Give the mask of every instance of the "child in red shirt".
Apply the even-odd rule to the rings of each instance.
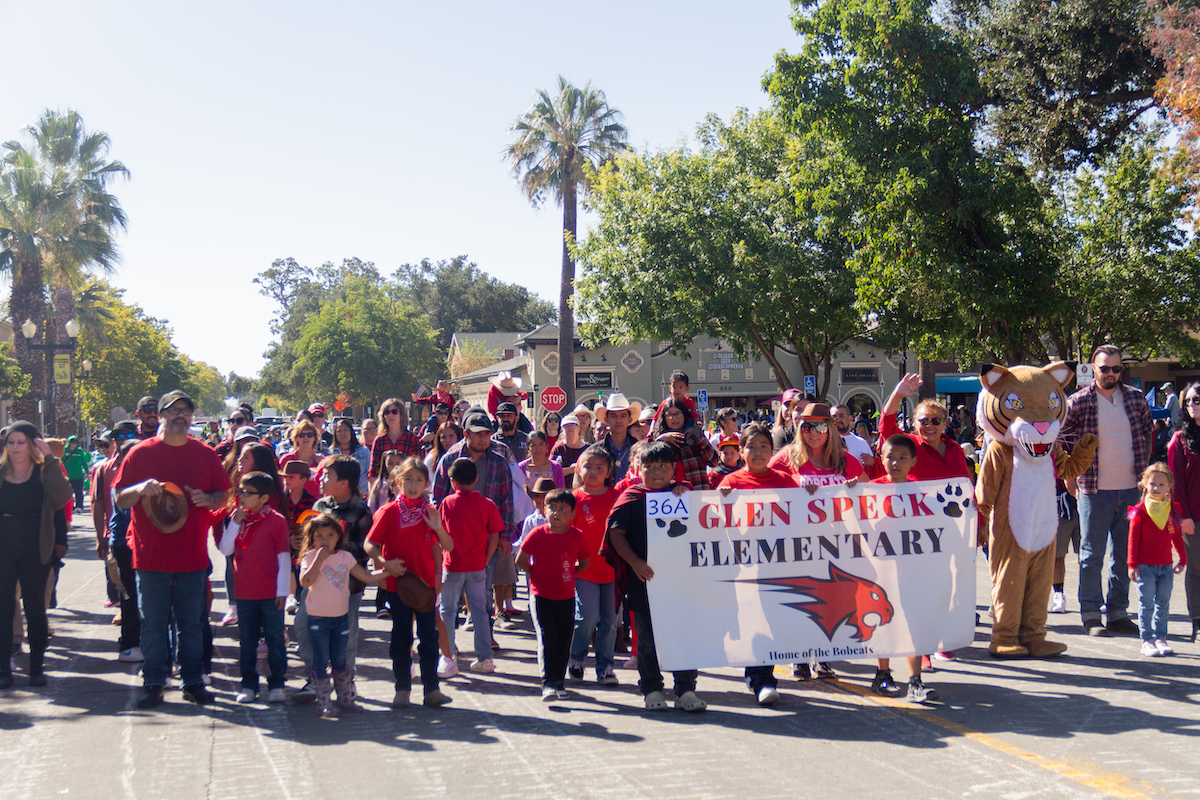
[[[590,445],[581,455],[575,464],[583,486],[575,491],[576,507],[575,524],[582,532],[588,546],[589,564],[575,576],[575,620],[567,669],[571,678],[582,681],[587,653],[595,633],[596,681],[603,685],[615,685],[619,683],[614,670],[614,651],[617,632],[617,607],[615,595],[615,575],[612,566],[598,554],[606,532],[608,516],[620,493],[613,488],[615,464],[610,451],[601,443]]]
[[[542,697],[544,701],[569,698],[564,683],[571,645],[575,606],[575,576],[588,569],[589,561],[589,548],[581,531],[570,524],[576,512],[576,498],[568,489],[555,489],[547,495],[545,503],[547,524],[536,528],[523,540],[516,566],[528,572],[531,592],[534,597],[534,609],[543,670]]]
[[[906,434],[898,433],[888,437],[882,447],[880,457],[886,476],[869,481],[874,484],[892,484],[908,482],[908,475],[917,459],[916,444]],[[908,702],[923,703],[937,701],[940,697],[936,690],[924,686],[921,675],[922,659],[919,655],[905,658],[909,672],[908,693],[907,698]],[[890,659],[880,658],[871,687],[877,694],[887,695],[897,687],[890,671]]]
[[[288,524],[283,516],[268,505],[276,489],[274,478],[264,472],[250,472],[241,478],[238,490],[238,506],[219,543],[220,552],[233,557],[234,582],[239,624],[241,689],[236,696],[237,703],[251,703],[259,693],[259,675],[257,671],[257,648],[260,637],[266,641],[269,672],[268,683],[268,702],[283,702],[287,655],[284,634],[284,603],[290,593],[291,565]]]
[[[453,634],[460,597],[466,592],[469,613],[473,624],[476,659],[469,667],[472,672],[487,674],[494,672],[489,618],[486,603],[486,566],[499,545],[499,535],[504,526],[499,510],[492,501],[473,489],[477,480],[478,472],[475,462],[469,458],[458,458],[450,467],[448,474],[454,491],[442,500],[439,511],[442,522],[453,542],[453,548],[444,554],[440,612],[451,642],[451,649],[457,652]]]
[[[1141,654],[1150,657],[1171,655],[1175,652],[1166,641],[1173,576],[1186,568],[1187,558],[1181,531],[1181,521],[1171,502],[1174,475],[1164,463],[1152,463],[1144,470],[1139,485],[1143,491],[1142,501],[1128,510],[1129,528],[1127,562],[1129,578],[1139,584],[1139,631],[1142,639]],[[1179,556],[1179,564],[1173,566],[1172,545]]]
[[[438,674],[438,634],[433,607],[423,612],[407,605],[397,592],[397,578],[407,573],[413,574],[431,588],[437,585],[435,573],[437,556],[454,550],[454,542],[447,532],[437,511],[424,499],[430,478],[425,464],[418,457],[409,457],[392,471],[390,478],[399,489],[398,497],[375,513],[364,547],[366,555],[382,561],[388,575],[384,587],[391,610],[392,626],[390,648],[395,686],[392,708],[403,708],[410,705],[413,625],[415,619],[417,631],[419,660],[425,707],[438,707],[450,702],[451,698],[440,690]]]

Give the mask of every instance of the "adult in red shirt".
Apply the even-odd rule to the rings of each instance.
[[[1188,555],[1188,561],[1184,578],[1188,613],[1192,626],[1191,641],[1195,642],[1200,631],[1200,541],[1197,537],[1195,522],[1200,515],[1200,383],[1191,383],[1182,391],[1181,400],[1185,423],[1172,437],[1167,448],[1167,460],[1174,477],[1173,500],[1180,513],[1183,538]]]
[[[880,442],[884,441],[893,434],[904,433],[913,441],[917,449],[917,457],[908,477],[911,481],[936,480],[963,477],[970,478],[964,454],[960,445],[946,433],[948,425],[948,412],[941,403],[933,399],[922,400],[915,409],[916,433],[906,433],[899,428],[897,414],[902,399],[916,397],[923,382],[919,375],[910,373],[903,376],[891,393],[882,410],[880,429]]]
[[[798,486],[811,488],[844,484],[851,487],[864,475],[861,463],[846,452],[844,442],[833,423],[830,405],[822,403],[807,403],[798,417],[799,425],[794,442],[776,453],[769,463],[769,467],[794,475]]]
[[[188,436],[195,405],[184,392],[176,390],[163,395],[157,410],[163,421],[160,434],[135,445],[122,462],[114,481],[117,507],[132,509],[128,539],[133,551],[133,564],[137,577],[143,663],[143,691],[137,702],[140,709],[160,705],[167,676],[168,620],[173,610],[178,632],[178,652],[185,699],[204,705],[215,700],[202,681],[202,615],[205,610],[207,573],[209,568],[207,548],[209,530],[218,510],[224,507],[230,485],[228,476],[213,448]],[[181,527],[167,534],[155,525],[142,500],[156,497],[177,486],[183,492],[186,514]]]

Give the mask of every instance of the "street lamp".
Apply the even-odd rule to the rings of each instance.
[[[36,343],[32,341],[38,332],[38,325],[28,318],[21,326],[21,330],[27,348],[34,351],[42,351],[46,353],[48,363],[51,355],[57,351],[72,352],[76,350],[77,344],[76,340],[80,331],[80,324],[74,319],[70,320],[63,326],[70,340],[67,344],[54,343]],[[46,376],[51,378],[48,391],[50,404],[52,411],[50,416],[51,422],[49,432],[57,435],[57,416],[55,408],[56,383],[53,379],[52,365],[47,364]],[[45,414],[43,402],[39,400],[39,408],[42,416],[40,427],[45,430]]]

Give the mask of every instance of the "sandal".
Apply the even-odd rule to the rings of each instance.
[[[662,711],[667,709],[668,707],[664,694],[660,691],[654,691],[645,696],[645,709],[649,711]]]
[[[707,708],[707,703],[699,698],[693,691],[686,691],[675,700],[675,708],[691,713],[704,712]]]

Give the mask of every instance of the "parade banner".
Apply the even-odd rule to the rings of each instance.
[[[922,655],[965,647],[973,641],[976,597],[975,563],[977,518],[970,481],[960,480],[820,487],[812,494],[807,489],[707,491],[647,494],[648,563],[655,573],[647,585],[657,648],[663,670]]]

